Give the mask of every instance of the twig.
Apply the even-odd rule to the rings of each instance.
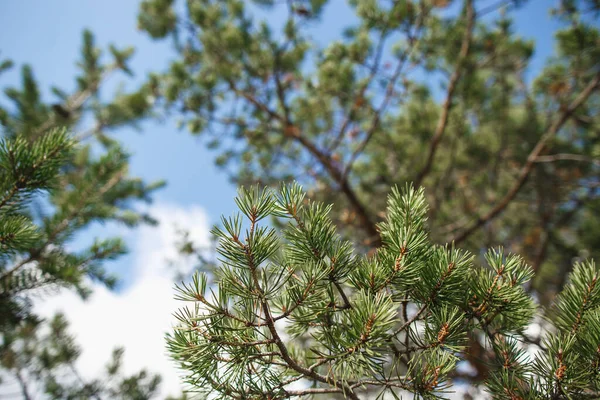
[[[86,89],[75,93],[68,98],[63,106],[62,106],[68,114],[78,111],[89,98],[96,93],[98,87],[101,81],[106,79],[119,68],[118,65],[110,65],[101,75],[101,76]],[[49,129],[53,127],[56,123],[55,118],[49,118],[33,132],[33,138],[37,138]]]
[[[373,240],[373,246],[379,246],[381,242],[379,237],[379,233],[375,225],[371,220],[366,209],[352,188],[348,180],[344,178],[343,174],[333,162],[330,157],[320,150],[309,140],[301,134],[296,126],[288,124],[285,118],[270,108],[251,94],[245,91],[238,89],[233,81],[229,81],[229,85],[232,91],[246,99],[252,104],[265,113],[271,118],[283,124],[283,135],[295,141],[296,141],[310,153],[314,157],[315,157],[339,186],[341,191],[346,197],[356,212],[361,222],[361,226]]]
[[[323,383],[331,384],[337,388],[341,388],[344,394],[354,400],[359,400],[358,396],[356,395],[351,387],[343,382],[322,375],[311,369],[302,366],[295,361],[291,356],[288,349],[281,339],[275,326],[275,322],[272,316],[269,304],[262,289],[258,275],[257,267],[254,263],[254,256],[248,245],[242,245],[245,252],[254,285],[259,297],[259,301],[263,311],[265,320],[275,345],[279,349],[282,358],[290,368],[308,377]],[[255,222],[254,219],[251,223],[250,232],[254,232]]]
[[[600,159],[595,158],[577,154],[573,154],[559,153],[561,154],[545,155],[541,155],[536,157],[535,162],[541,163],[542,162],[552,162],[570,160],[568,161],[588,162],[592,163],[596,165],[600,166]]]
[[[392,99],[392,96],[395,92],[394,87],[403,70],[407,60],[415,48],[417,40],[415,36],[420,32],[425,17],[425,13],[420,13],[419,18],[416,24],[415,35],[409,35],[409,47],[403,54],[391,78],[387,85],[384,99],[379,107],[375,112],[375,115],[367,132],[366,133],[366,137],[350,156],[349,160],[343,170],[343,178],[346,179],[350,173],[357,158],[364,150],[375,134],[380,124],[382,115]],[[366,85],[363,89],[363,94],[366,89]],[[371,76],[369,80],[373,80]]]

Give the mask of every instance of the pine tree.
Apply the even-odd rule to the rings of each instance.
[[[576,263],[562,292],[553,303],[538,350],[533,352],[526,329],[540,313],[539,305],[528,290],[535,271],[519,256],[500,248],[487,250],[483,265],[471,254],[452,245],[435,245],[426,231],[427,205],[423,190],[408,186],[401,190],[394,188],[388,198],[386,217],[378,226],[382,244],[372,256],[358,256],[355,245],[342,239],[331,220],[332,207],[305,200],[305,194],[299,184],[283,185],[278,191],[256,188],[240,189],[236,202],[241,212],[222,220],[222,228],[215,228],[220,264],[212,276],[199,272],[177,288],[177,298],[190,304],[176,313],[179,324],[167,338],[169,350],[185,372],[190,388],[211,398],[242,399],[328,398],[337,392],[350,399],[360,399],[368,388],[380,398],[396,398],[408,392],[419,398],[444,398],[452,388],[453,379],[459,379],[456,365],[474,356],[467,337],[478,336],[484,345],[489,372],[484,389],[497,399],[588,399],[600,397],[600,268],[591,261]],[[282,231],[269,226],[269,217],[281,220]]]
[[[330,215],[342,238],[352,241],[359,254],[373,253],[384,243],[378,228],[391,186],[410,183],[423,188],[428,204],[427,226],[433,244],[453,243],[473,253],[481,264],[488,249],[500,245],[524,258],[536,274],[528,290],[546,310],[567,283],[575,261],[600,257],[599,205],[600,147],[599,3],[595,0],[557,0],[544,3],[559,27],[554,33],[554,54],[541,67],[535,58],[536,44],[520,36],[512,19],[528,1],[456,0],[349,0],[345,3],[323,0],[197,0],[181,2],[170,0],[143,0],[137,25],[155,39],[171,38],[178,55],[167,70],[151,75],[147,84],[155,89],[159,111],[179,116],[180,125],[203,138],[207,146],[218,153],[217,161],[237,184],[278,186],[280,182],[299,180],[314,200],[336,205]],[[468,362],[478,373],[463,379],[476,386],[490,374],[482,338],[471,335],[468,339],[474,355]],[[339,24],[338,9],[351,16],[338,35],[326,27]]]
[[[22,67],[22,88],[9,87],[5,91],[9,104],[0,106],[0,283],[0,344],[1,392],[8,393],[16,387],[23,398],[84,399],[148,399],[156,392],[161,378],[144,371],[128,376],[123,375],[120,367],[122,350],[116,350],[104,377],[88,381],[80,377],[75,366],[80,350],[69,333],[65,318],[59,315],[49,320],[43,320],[32,311],[32,297],[48,296],[58,289],[75,291],[85,298],[90,292],[90,282],[101,283],[112,289],[118,280],[104,270],[103,263],[126,253],[125,243],[119,238],[97,238],[82,249],[74,252],[72,242],[81,232],[95,223],[119,222],[132,227],[142,223],[153,223],[151,216],[137,211],[133,206],[142,201],[150,201],[152,193],[162,186],[162,182],[146,183],[128,173],[129,155],[108,133],[113,129],[126,124],[134,124],[147,115],[149,109],[148,92],[118,93],[109,102],[101,102],[99,95],[101,86],[107,77],[120,71],[130,73],[127,63],[133,51],[110,48],[112,60],[106,64],[90,32],[84,32],[80,73],[76,78],[76,91],[70,95],[58,88],[51,89],[58,101],[50,102],[44,101],[30,66]],[[0,71],[12,66],[9,61],[1,63]]]
[[[218,150],[217,163],[223,166],[236,183],[278,186],[279,182],[300,179],[315,199],[338,205],[331,217],[344,236],[360,241],[366,252],[381,243],[376,229],[390,186],[411,182],[424,188],[430,207],[428,223],[435,243],[455,242],[476,253],[500,243],[524,256],[538,273],[534,284],[548,302],[563,285],[574,258],[589,254],[597,259],[598,227],[599,118],[598,106],[600,50],[598,24],[599,6],[596,0],[559,0],[546,2],[560,28],[554,35],[555,52],[542,68],[533,69],[534,43],[519,36],[512,19],[528,1],[456,0],[350,0],[346,3],[323,0],[196,0],[179,3],[172,0],[146,0],[141,3],[138,25],[156,39],[171,37],[178,54],[168,70],[152,75],[149,82],[156,90],[159,108],[179,116],[181,125],[204,138],[208,147]],[[326,24],[341,24],[332,13],[341,10],[354,18],[342,22],[344,32],[328,32]]]

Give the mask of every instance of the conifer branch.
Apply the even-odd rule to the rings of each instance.
[[[436,152],[446,129],[453,104],[453,100],[457,86],[462,75],[465,64],[470,52],[473,33],[476,17],[473,5],[473,0],[465,0],[465,13],[466,27],[457,61],[455,70],[450,78],[446,95],[438,122],[429,146],[429,150],[426,159],[425,164],[419,172],[414,181],[415,187],[420,187],[424,179],[430,172]]]
[[[572,154],[560,153],[558,154],[544,155],[540,155],[536,157],[535,162],[541,163],[544,162],[569,161],[588,162],[598,166],[600,166],[600,159],[585,156],[578,154]]]
[[[546,147],[548,141],[553,138],[574,113],[589,97],[600,85],[600,73],[597,73],[588,84],[562,112],[541,137],[530,153],[525,163],[520,170],[517,180],[503,198],[485,214],[477,218],[477,220],[455,235],[452,241],[458,244],[464,241],[475,231],[488,222],[500,215],[516,196],[525,184],[535,164],[538,157]]]
[[[373,247],[380,244],[379,234],[366,209],[351,186],[348,180],[334,163],[332,159],[316,147],[312,142],[302,135],[297,126],[290,124],[281,116],[251,94],[237,88],[234,82],[229,82],[230,88],[237,94],[243,97],[262,111],[266,113],[269,117],[281,123],[283,131],[283,135],[301,144],[327,171],[333,180],[338,184],[341,191],[346,197],[356,212],[361,222],[360,226],[370,236]]]
[[[365,134],[365,137],[357,148],[352,152],[346,165],[343,169],[342,175],[344,179],[347,179],[351,172],[354,164],[359,156],[363,153],[366,147],[372,139],[380,125],[381,119],[391,100],[396,93],[394,88],[403,71],[407,61],[412,54],[418,43],[417,37],[422,28],[424,20],[426,16],[424,12],[420,12],[415,25],[415,35],[408,34],[408,49],[404,51],[398,62],[395,70],[386,87],[383,101],[376,110],[369,127]],[[377,67],[376,65],[372,74],[361,90],[359,98],[363,96],[368,86],[374,77]],[[341,127],[340,135],[346,128],[346,124]],[[348,116],[346,121],[350,121]]]
[[[108,66],[98,78],[90,86],[71,95],[61,106],[65,113],[70,114],[76,113],[82,108],[86,101],[90,99],[96,93],[101,83],[107,79],[116,71],[121,68],[118,64],[113,64]],[[32,136],[34,139],[38,138],[50,129],[56,126],[56,120],[53,118],[48,118],[43,124],[36,128]]]
[[[245,240],[240,237],[242,223],[239,218],[223,219],[224,229],[214,230],[221,239],[218,250],[226,265],[238,271],[232,276],[225,268],[218,283],[221,298],[216,306],[205,300],[206,278],[194,277],[192,284],[183,284],[178,299],[206,304],[209,313],[197,315],[183,311],[176,316],[183,324],[169,340],[170,352],[190,370],[194,385],[207,384],[230,399],[270,393],[277,399],[336,393],[358,400],[361,390],[374,386],[388,392],[400,388],[426,397],[446,388],[458,361],[464,358],[479,367],[481,357],[474,349],[464,350],[467,338],[485,335],[494,351],[489,353],[476,339],[472,344],[480,346],[481,353],[505,365],[527,365],[510,354],[521,351],[511,344],[530,340],[521,333],[534,316],[535,304],[523,286],[533,277],[533,271],[521,258],[498,249],[486,253],[487,267],[475,267],[469,254],[451,247],[432,246],[423,232],[427,210],[423,191],[407,187],[403,193],[394,188],[388,202],[388,217],[379,226],[384,244],[367,264],[359,264],[351,257],[352,249],[345,247],[343,253],[334,253],[339,245],[326,207],[313,203],[306,205],[299,185],[283,186],[277,197],[266,191],[241,189],[236,202],[250,223]],[[528,390],[532,395],[549,383],[555,384],[557,348],[565,348],[564,365],[573,365],[574,358],[591,352],[586,346],[571,350],[570,343],[590,341],[595,353],[596,340],[585,337],[600,307],[599,273],[594,264],[577,265],[570,282],[557,304],[556,325],[568,341],[539,345],[543,355],[536,359],[541,388],[522,386],[522,375],[506,376],[503,370],[485,369],[492,377],[488,385],[491,393],[506,393],[506,387],[513,391]],[[289,333],[311,340],[307,351],[317,355],[314,364],[307,366],[308,354],[297,353],[293,341],[286,342],[275,323],[291,315],[293,309],[297,311],[288,322]],[[285,245],[274,238],[275,233],[258,226],[257,222],[270,215],[291,219],[284,231]],[[231,302],[240,315],[254,315],[260,323],[247,325],[234,314],[221,312]],[[275,271],[267,261],[280,247],[284,271]],[[293,390],[288,386],[303,379],[328,386]],[[343,312],[332,313],[332,294],[338,291],[344,301]],[[390,369],[402,363],[408,367],[406,376],[392,377]],[[236,374],[213,379],[212,375],[223,370],[218,363],[223,363]],[[408,301],[421,307],[409,318],[406,311]],[[580,393],[566,382],[559,389],[565,393]],[[272,304],[281,305],[283,314],[273,316]],[[332,271],[338,274],[347,271],[349,280],[337,280]],[[403,348],[396,347],[396,336],[403,332]],[[347,295],[340,282],[347,283],[353,290]],[[409,328],[418,321],[422,321],[423,330]],[[583,379],[578,384],[587,385]]]
[[[37,260],[43,255],[45,250],[54,243],[55,239],[71,225],[75,218],[82,212],[85,207],[86,202],[89,202],[89,195],[92,193],[82,193],[77,204],[73,209],[50,233],[43,244],[39,248],[32,250],[28,256],[5,271],[0,276],[0,282],[3,281],[11,276],[28,264]],[[98,192],[94,194],[96,198],[101,198],[103,196],[116,185],[120,182],[125,171],[123,170],[116,174],[100,188]],[[92,191],[95,187],[91,187]]]

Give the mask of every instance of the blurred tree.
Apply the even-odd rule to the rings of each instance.
[[[152,398],[156,393],[160,383],[160,375],[150,375],[144,370],[130,376],[125,376],[121,373],[123,348],[114,349],[110,362],[105,366],[105,376],[87,381],[81,376],[75,364],[81,350],[75,343],[75,339],[67,332],[68,324],[63,314],[58,314],[46,323],[34,318],[29,318],[19,324],[17,328],[6,332],[0,350],[2,357],[2,367],[16,376],[19,386],[19,393],[25,399],[49,398],[54,399],[121,399],[140,400]]]
[[[524,256],[537,274],[529,289],[541,304],[548,304],[563,286],[575,259],[591,256],[598,259],[600,186],[600,35],[598,28],[600,5],[597,0],[558,0],[547,4],[560,29],[555,32],[555,52],[540,71],[530,67],[536,44],[520,37],[511,18],[526,0],[348,0],[347,5],[325,0],[187,0],[143,0],[137,24],[155,39],[172,37],[178,56],[167,71],[151,75],[148,82],[164,112],[175,113],[191,133],[203,135],[209,148],[218,149],[217,163],[227,169],[234,182],[272,185],[295,178],[307,187],[311,198],[335,204],[331,217],[343,236],[359,243],[357,251],[368,253],[382,243],[377,228],[390,186],[407,182],[423,187],[429,204],[428,223],[434,243],[453,242],[482,257],[488,247],[500,244]],[[337,39],[323,43],[319,36],[330,22],[327,7],[347,7],[354,15]],[[484,380],[488,368],[475,358],[471,360],[478,372],[471,380]],[[471,347],[481,347],[480,340],[471,337]]]
[[[134,124],[148,114],[151,96],[143,90],[132,94],[119,93],[109,101],[101,101],[100,88],[108,76],[119,71],[129,72],[127,61],[134,52],[110,47],[111,63],[105,63],[91,33],[85,31],[76,92],[70,95],[58,88],[51,89],[58,99],[52,104],[43,100],[31,69],[27,66],[22,67],[22,87],[4,89],[9,102],[0,106],[0,123],[2,136],[0,150],[0,323],[1,332],[0,357],[2,392],[16,382],[24,398],[84,399],[95,398],[147,399],[156,391],[161,378],[143,371],[125,378],[120,372],[121,350],[116,350],[107,371],[106,379],[84,382],[76,372],[75,363],[80,351],[67,331],[67,321],[60,315],[49,321],[40,320],[32,310],[32,296],[43,296],[59,288],[74,290],[85,298],[90,292],[90,283],[98,282],[112,289],[117,279],[105,271],[103,263],[121,256],[127,250],[121,238],[96,239],[81,250],[73,250],[73,242],[81,232],[95,223],[119,222],[129,226],[155,222],[150,216],[135,210],[134,205],[142,201],[150,201],[150,195],[164,184],[160,182],[148,184],[128,173],[129,156],[116,141],[106,135],[110,130],[126,124]],[[3,62],[0,69],[10,68],[11,62]],[[68,131],[80,132],[71,136]],[[82,128],[91,123],[91,129]]]

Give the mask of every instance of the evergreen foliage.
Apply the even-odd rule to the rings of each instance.
[[[23,66],[21,88],[5,88],[8,104],[0,104],[0,287],[0,392],[15,393],[15,386],[24,399],[42,398],[63,399],[148,399],[156,393],[161,378],[145,371],[128,376],[123,376],[120,365],[122,350],[115,351],[105,377],[86,381],[77,373],[76,363],[80,350],[67,332],[67,322],[61,315],[46,321],[38,317],[32,309],[33,299],[49,295],[59,289],[74,290],[85,298],[90,292],[91,282],[101,283],[112,289],[117,282],[116,277],[106,272],[103,264],[126,253],[125,243],[118,237],[96,238],[87,244],[72,245],[81,232],[98,223],[118,222],[129,226],[155,222],[149,215],[135,210],[134,206],[141,201],[150,201],[152,193],[162,186],[163,182],[147,183],[128,173],[129,155],[108,133],[111,129],[127,124],[134,124],[149,112],[148,95],[141,92],[116,94],[109,102],[102,102],[99,95],[101,85],[108,76],[119,71],[129,73],[128,60],[132,54],[132,49],[110,48],[112,62],[105,63],[91,33],[84,31],[80,72],[76,79],[76,91],[71,94],[57,88],[51,90],[59,102],[49,103],[43,99],[31,68]],[[11,63],[5,62],[0,69],[10,68]],[[91,122],[91,128],[84,129]]]
[[[314,202],[308,202],[298,185],[284,185],[277,191],[255,188],[241,191],[237,203],[242,213],[223,221],[214,232],[219,241],[219,265],[179,286],[177,297],[192,304],[176,313],[180,326],[167,338],[170,351],[186,372],[188,384],[212,398],[397,397],[409,392],[423,398],[444,397],[459,382],[484,387],[493,398],[525,399],[599,398],[600,326],[598,267],[590,259],[600,257],[600,97],[600,41],[598,0],[557,0],[547,3],[556,24],[555,51],[541,68],[532,62],[536,45],[518,35],[513,19],[528,0],[349,0],[344,9],[353,15],[336,38],[322,40],[318,26],[331,22],[332,0],[142,0],[137,25],[155,39],[172,38],[177,56],[166,71],[151,74],[138,91],[107,96],[100,90],[108,76],[133,73],[128,64],[134,49],[109,46],[109,62],[85,31],[74,92],[53,88],[54,101],[44,100],[30,66],[22,66],[22,87],[4,89],[9,105],[0,104],[0,310],[2,378],[14,379],[27,400],[37,391],[50,398],[148,398],[156,392],[159,379],[145,372],[123,378],[117,350],[104,378],[88,381],[63,379],[80,354],[61,316],[42,322],[31,311],[31,297],[64,287],[87,296],[91,279],[113,288],[116,281],[102,266],[127,251],[119,238],[98,239],[76,252],[68,245],[94,223],[116,222],[131,226],[154,221],[133,206],[147,200],[163,183],[146,183],[128,173],[129,155],[110,134],[112,129],[137,123],[155,112],[179,115],[179,123],[219,152],[217,161],[238,184],[258,183],[272,187],[295,179],[304,184]],[[197,246],[185,240],[183,250],[192,255]],[[10,60],[0,60],[0,72],[12,67]],[[531,334],[531,326],[541,327],[541,335]]]
[[[24,212],[27,200],[38,191],[50,188],[70,154],[74,143],[66,134],[64,130],[56,130],[44,136],[38,141],[31,143],[21,137],[0,140],[0,191],[1,195],[0,208],[0,224],[1,260],[4,265],[17,255],[34,247],[39,241],[41,236],[36,226]],[[40,286],[57,278],[54,274],[41,268],[23,269],[19,261],[15,266],[5,269],[0,276],[2,287],[0,298],[0,326],[5,328],[18,321],[19,315],[23,310],[18,301],[19,294]]]
[[[198,136],[218,154],[216,161],[236,184],[277,187],[281,182],[300,181],[314,200],[334,205],[329,215],[341,238],[351,241],[357,254],[374,254],[388,240],[379,233],[390,188],[411,182],[425,190],[430,244],[454,243],[474,255],[474,263],[495,265],[487,249],[500,245],[514,254],[520,254],[533,271],[527,290],[539,305],[535,324],[549,312],[557,294],[565,287],[575,262],[600,258],[600,222],[600,58],[599,5],[597,0],[505,1],[481,0],[184,0],[143,0],[137,25],[156,40],[170,39],[178,55],[166,70],[149,75],[148,83],[156,97],[156,110],[178,118],[179,126]],[[534,14],[529,6],[546,7],[555,28],[551,56],[544,59],[536,43],[522,36],[517,20],[527,18],[533,24],[546,17]],[[477,372],[459,376],[471,390],[490,377],[490,350],[481,335],[468,335],[468,366]],[[495,273],[481,271],[480,286],[470,289],[484,300]],[[529,316],[520,309],[515,315],[497,317],[507,326],[516,326]],[[381,286],[389,277],[369,263],[364,268]],[[424,291],[436,283],[418,280]],[[365,277],[350,277],[359,288]],[[492,292],[489,302],[504,294]],[[441,299],[457,294],[443,291]],[[499,314],[503,307],[493,304]]]
[[[344,1],[310,0],[143,0],[137,25],[155,39],[171,38],[178,55],[167,70],[151,75],[148,84],[155,88],[157,109],[178,117],[181,126],[203,138],[207,146],[218,151],[217,161],[237,184],[277,186],[282,181],[298,180],[319,201],[336,204],[331,216],[340,233],[368,252],[381,243],[376,227],[390,187],[411,182],[424,187],[429,206],[428,221],[434,243],[454,242],[478,255],[499,243],[524,257],[538,273],[533,284],[544,304],[548,304],[565,283],[574,258],[598,257],[600,139],[599,124],[599,3],[595,0],[551,0],[543,2],[520,0],[354,0]],[[548,59],[536,58],[537,44],[524,38],[514,20],[525,17],[558,27],[553,38],[543,38],[556,49]],[[547,8],[552,20],[526,9],[529,4]]]
[[[489,369],[484,388],[496,399],[571,399],[598,398],[600,394],[600,271],[593,261],[577,263],[553,306],[538,351],[533,351],[526,328],[542,313],[530,290],[534,271],[522,258],[501,248],[488,250],[482,265],[467,251],[432,243],[426,228],[427,206],[423,190],[407,186],[403,190],[393,189],[388,199],[386,217],[378,227],[383,243],[372,256],[359,256],[353,244],[339,237],[331,219],[332,207],[307,200],[299,184],[284,185],[278,190],[241,188],[236,201],[241,213],[222,219],[222,228],[213,229],[218,241],[219,267],[210,275],[196,272],[191,281],[177,286],[177,299],[190,303],[175,314],[179,324],[167,338],[169,351],[185,372],[190,388],[211,398],[252,399],[277,399],[312,396],[326,398],[337,392],[350,399],[366,398],[367,391],[378,398],[397,398],[410,392],[418,398],[444,398],[453,389],[452,382],[460,378],[457,366],[475,355],[468,339],[471,335],[480,338],[486,351],[482,354]],[[281,232],[268,225],[268,217],[279,219],[283,227]]]

